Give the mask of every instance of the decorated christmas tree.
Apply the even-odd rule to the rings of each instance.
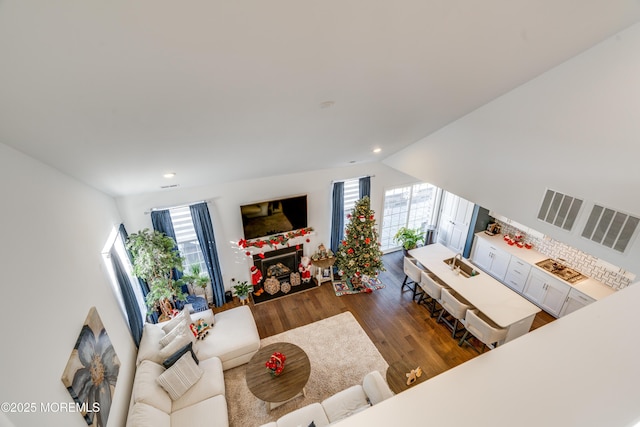
[[[385,270],[382,261],[382,254],[379,245],[374,213],[370,208],[370,198],[366,196],[356,202],[353,212],[347,216],[349,223],[345,231],[345,237],[338,250],[336,264],[339,273],[351,281],[352,285],[359,286],[362,277],[376,278],[379,272]]]

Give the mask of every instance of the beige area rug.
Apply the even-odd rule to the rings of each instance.
[[[384,378],[388,365],[375,346],[350,312],[346,312],[341,314],[261,340],[262,346],[277,342],[289,342],[297,345],[305,351],[310,359],[311,371],[309,380],[305,388],[306,396],[297,398],[271,411],[267,410],[264,402],[257,399],[248,389],[245,380],[245,364],[224,372],[230,427],[252,427],[276,420],[283,415],[296,409],[314,402],[320,402],[330,396],[353,385],[360,384],[367,373],[378,369]]]

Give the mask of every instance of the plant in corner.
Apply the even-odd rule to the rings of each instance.
[[[190,274],[182,276],[182,280],[184,284],[189,284],[195,289],[196,287],[200,288],[204,290],[209,282],[209,276],[205,273],[201,272],[200,264],[193,264],[190,269]]]
[[[405,227],[401,227],[393,237],[394,242],[400,243],[406,252],[417,247],[419,242],[424,242],[425,236],[423,232],[419,229],[412,229]]]
[[[249,292],[252,290],[253,286],[249,285],[247,281],[241,281],[236,285],[232,286],[233,289],[241,301],[244,306],[245,302],[245,301],[248,297]]]
[[[133,274],[137,277],[146,281],[150,289],[146,297],[146,303],[149,310],[159,309],[162,314],[161,321],[170,318],[174,300],[184,300],[186,296],[182,291],[183,281],[174,279],[174,270],[183,271],[183,260],[178,251],[174,240],[163,233],[153,230],[145,229],[137,233],[132,234],[128,237],[126,246],[133,256]]]

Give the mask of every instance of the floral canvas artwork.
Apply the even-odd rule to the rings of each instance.
[[[66,366],[62,377],[62,381],[76,403],[77,412],[81,414],[89,426],[100,427],[106,427],[119,370],[120,363],[106,331],[95,307],[92,307],[89,312]]]

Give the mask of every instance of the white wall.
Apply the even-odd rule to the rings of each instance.
[[[640,238],[625,255],[603,247],[578,236],[594,202],[638,216],[640,211],[638,160],[640,156],[640,35],[640,23],[632,27],[445,127],[385,160],[386,164],[464,197],[500,214],[632,272],[640,275]],[[586,200],[581,215],[572,233],[561,231],[536,219],[546,187]]]
[[[120,371],[109,420],[109,427],[122,426],[128,409],[135,354],[135,347],[103,266],[101,252],[113,226],[120,222],[114,200],[0,143],[0,194],[2,198],[0,221],[3,225],[0,255],[3,303],[0,312],[3,349],[0,367],[0,402],[23,402],[46,403],[73,402],[61,379],[72,349],[91,306],[96,306],[121,363]],[[8,420],[20,427],[50,426],[87,427],[79,413],[38,413],[31,414],[6,413]]]
[[[308,212],[308,225],[314,228],[315,234],[309,237],[310,243],[303,242],[305,254],[311,254],[321,242],[329,247],[330,239],[330,225],[332,181],[355,178],[366,175],[372,175],[372,207],[381,219],[384,190],[416,181],[418,180],[379,163],[368,163],[337,169],[311,171],[305,173],[268,177],[260,179],[225,183],[213,183],[195,188],[188,188],[121,198],[116,200],[128,232],[132,233],[144,228],[152,228],[150,215],[144,213],[155,207],[169,207],[205,200],[210,201],[209,208],[214,228],[224,282],[227,289],[232,285],[230,279],[249,280],[249,269],[252,260],[236,244],[243,236],[240,206],[252,202],[303,194],[307,194]]]

